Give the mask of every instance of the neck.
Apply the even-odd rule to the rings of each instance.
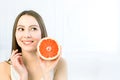
[[[23,61],[26,66],[29,65],[30,65],[36,61],[37,61],[38,57],[37,59],[37,55],[36,52],[28,52],[22,51],[22,53]]]

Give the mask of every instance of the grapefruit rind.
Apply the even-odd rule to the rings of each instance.
[[[46,38],[42,38],[39,42],[37,47],[37,51],[38,51],[40,57],[44,60],[53,60],[57,58],[60,54],[60,46],[56,40],[50,37],[44,37]],[[53,40],[56,44],[58,48],[56,55],[55,55],[51,57],[46,57],[42,55],[40,51],[40,47],[41,43],[45,40],[49,40],[47,39]],[[49,47],[48,46],[48,48],[49,48]]]

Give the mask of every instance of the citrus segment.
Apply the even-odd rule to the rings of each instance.
[[[56,40],[52,38],[48,37],[44,38],[42,38],[38,44],[38,51],[40,55],[40,57],[44,59],[45,60],[51,60],[55,59],[59,56],[60,52],[60,48]]]

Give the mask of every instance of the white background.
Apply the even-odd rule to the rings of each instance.
[[[42,16],[46,26],[49,36],[56,38],[58,41],[62,46],[62,56],[66,59],[68,66],[68,80],[120,80],[120,49],[119,51],[120,45],[120,41],[119,43],[120,37],[120,6],[120,1],[118,0],[32,0],[16,0],[8,1],[10,0],[5,0],[0,2],[0,55],[0,62],[1,62],[8,59],[11,53],[10,54],[11,44],[11,37],[13,24],[15,19],[18,14],[19,13],[24,10],[29,10],[31,9],[37,11]]]

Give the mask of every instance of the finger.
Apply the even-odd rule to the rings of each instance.
[[[21,53],[19,53],[15,54],[15,55],[11,57],[11,59],[12,65],[17,59],[17,57],[22,56]]]
[[[20,53],[15,54],[13,57],[12,55],[12,60],[16,59],[17,56],[22,56],[22,54]]]
[[[17,55],[21,55],[21,53],[17,53],[18,52],[17,48],[16,50],[13,50],[12,54],[10,58],[10,59],[14,59],[14,56],[17,54]]]
[[[22,58],[21,53],[19,53],[14,56],[13,57],[11,61],[12,61],[12,65],[15,67],[16,65],[16,67],[21,65],[22,63]]]
[[[20,66],[21,65],[21,61],[20,60],[21,56],[16,56],[16,57],[12,63],[13,66],[16,67]]]
[[[22,60],[22,56],[16,56],[16,60],[14,61],[16,61],[16,65],[22,65],[23,64]]]
[[[52,62],[56,61],[54,62],[59,61],[60,57],[61,59],[62,54],[61,54],[55,59],[51,60]]]
[[[60,44],[60,54],[62,54],[62,46]]]
[[[59,55],[57,59],[56,57],[56,59],[51,61],[51,66],[53,64],[57,64],[59,61],[61,57],[61,55]]]
[[[13,50],[11,56],[11,57],[15,55],[16,53],[17,55],[18,49],[15,50]]]

